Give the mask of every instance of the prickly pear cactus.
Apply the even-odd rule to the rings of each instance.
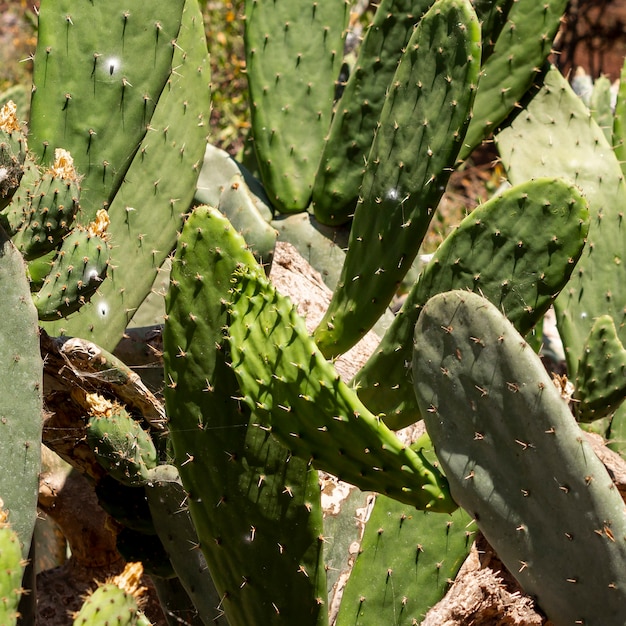
[[[23,133],[17,116],[17,107],[13,101],[8,101],[0,110],[0,210],[4,209],[9,203],[19,184],[23,174],[23,165],[25,160],[27,148],[26,138]]]
[[[252,253],[246,249],[243,239],[217,210],[201,207],[195,209],[185,224],[172,265],[171,283],[166,302],[167,315],[164,331],[164,357],[167,386],[165,394],[176,461],[188,498],[189,510],[221,601],[219,608],[224,611],[231,626],[246,625],[255,623],[322,626],[328,621],[325,608],[326,582],[323,561],[323,536],[318,475],[307,462],[292,456],[288,449],[274,440],[261,422],[246,408],[228,359],[229,346],[223,331],[228,321],[227,305],[233,274],[240,263],[256,267]]]
[[[548,0],[544,2],[536,2],[532,0],[517,0],[512,4],[505,24],[500,26],[500,34],[493,44],[483,42],[483,50],[493,49],[482,69],[472,118],[463,147],[460,154],[460,159],[465,159],[477,145],[506,119],[514,109],[533,83],[539,70],[551,52],[553,40],[557,33],[568,0]],[[485,2],[477,3],[484,6]]]
[[[423,306],[436,293],[454,289],[466,289],[479,292],[501,309],[522,334],[526,334],[543,315],[569,279],[582,252],[589,228],[589,213],[587,203],[575,186],[557,179],[542,178],[523,183],[502,193],[480,206],[464,219],[440,246],[409,293],[405,302],[377,349],[354,379],[360,398],[371,410],[386,414],[385,421],[391,428],[402,428],[420,419],[408,365],[412,358],[412,335]],[[542,228],[537,230],[536,223],[542,223]]]
[[[80,186],[78,173],[74,167],[72,155],[59,147],[55,152],[54,162],[48,170],[43,173],[32,190],[26,187],[26,204],[23,208],[25,220],[12,240],[27,261],[43,256],[53,251],[70,231],[79,207]]]
[[[576,418],[582,422],[588,422],[613,414],[626,398],[626,351],[618,336],[613,319],[609,315],[600,317],[594,322],[581,357],[575,384],[575,390],[573,396],[573,407]]]
[[[175,41],[179,32],[184,0],[171,0],[167,3],[131,4],[127,1],[74,3],[70,0],[44,0],[40,6],[37,50],[35,56],[30,128],[31,137],[30,148],[45,161],[52,161],[55,148],[65,148],[75,157],[77,170],[83,175],[81,201],[84,223],[91,221],[98,210],[109,205],[122,181],[138,146],[146,134],[159,99],[167,88]]]
[[[416,395],[435,449],[450,483],[453,497],[471,515],[506,566],[528,593],[535,598],[555,626],[570,624],[622,624],[626,619],[626,517],[623,501],[607,471],[584,438],[572,414],[535,353],[494,305],[476,294],[456,291],[434,296],[424,308],[416,326],[414,368]]]
[[[574,380],[587,337],[595,319],[606,314],[612,315],[622,343],[626,340],[626,329],[623,325],[623,312],[626,307],[626,293],[622,287],[626,279],[625,268],[621,258],[626,242],[622,225],[622,208],[626,194],[626,186],[620,165],[604,135],[586,107],[557,69],[545,67],[538,83],[539,90],[512,124],[497,135],[497,144],[509,177],[514,184],[540,175],[558,176],[577,185],[588,200],[591,220],[587,244],[570,282],[555,302],[559,331],[564,342],[569,376]]]
[[[121,406],[111,403],[96,394],[88,395],[92,410],[92,414],[87,423],[87,441],[100,463],[115,479],[128,486],[142,485],[147,480],[149,470],[157,466],[157,453],[151,437]]]
[[[51,85],[40,63],[36,61],[34,101],[39,100],[32,115],[54,116],[34,129],[35,142],[51,133],[61,134],[56,143],[64,139],[65,113],[43,102],[41,87],[54,91],[50,96],[55,103],[67,92],[91,111],[84,114],[68,109],[66,115],[77,123],[67,134],[82,156],[76,162],[77,171],[88,176],[82,181],[80,218],[84,225],[106,197],[110,225],[108,229],[112,251],[108,277],[90,303],[69,319],[43,325],[50,334],[84,337],[109,350],[114,349],[140,304],[150,292],[158,271],[174,246],[183,215],[191,202],[206,141],[207,130],[205,117],[210,109],[210,74],[202,16],[197,0],[176,1],[162,0],[141,8],[124,2],[98,3],[91,9],[71,2],[45,9],[40,17],[44,29],[65,28],[65,17],[81,14],[80,27],[88,23],[114,24],[114,31],[105,29],[102,40],[95,41],[82,31],[78,35],[79,24],[67,25],[69,35],[79,48],[76,62],[83,70],[66,71],[73,62],[58,68],[59,59],[55,57],[53,76],[59,80],[59,85]],[[36,56],[51,65],[42,43]],[[94,81],[103,100],[93,104]],[[140,141],[134,141],[137,123],[141,128]],[[109,144],[109,131],[116,136]],[[88,132],[90,128],[98,133],[93,136]],[[93,52],[103,55],[95,59]],[[146,50],[156,53],[154,58]]]
[[[86,227],[76,226],[68,236],[64,238],[39,291],[33,297],[39,318],[43,321],[52,321],[67,316],[76,311],[89,301],[101,285],[107,273],[110,259],[110,247],[107,229],[109,222],[108,214],[102,209],[97,212],[95,221]]]
[[[303,211],[308,206],[318,164],[332,113],[335,86],[343,56],[343,41],[349,14],[349,2],[345,0],[327,0],[323,2],[308,0],[245,0],[245,48],[255,150],[265,186],[275,206],[283,212]]]
[[[468,0],[440,0],[423,16],[413,34],[399,63],[383,108],[376,134],[368,159],[360,194],[360,200],[355,211],[348,250],[340,281],[325,315],[314,334],[316,342],[327,359],[342,354],[363,337],[385,310],[400,282],[412,264],[457,158],[468,124],[480,67],[480,28],[475,14]]]
[[[356,560],[343,594],[336,626],[366,625],[393,624],[401,626],[419,623],[428,610],[442,598],[468,554],[474,540],[476,528],[468,514],[461,508],[451,514],[420,511],[384,496],[378,495],[367,523]],[[424,434],[411,448],[422,449],[431,461],[436,461],[430,440]]]
[[[141,594],[146,590],[141,585],[141,577],[144,571],[140,562],[127,564],[123,572],[102,584],[92,593],[87,597],[81,609],[74,617],[73,626],[101,626],[105,624],[109,626],[144,626],[149,623],[140,611],[140,602]]]
[[[0,493],[12,524],[20,539],[23,557],[27,557],[35,523],[41,446],[43,405],[42,398],[42,379],[43,365],[40,352],[37,313],[32,301],[23,259],[0,227],[0,318],[2,322],[0,329],[0,378],[3,390],[0,394]]]
[[[0,510],[0,624],[7,626],[16,625],[19,615],[17,610],[22,593],[22,580],[23,572],[26,562],[23,558],[19,538],[7,520],[8,516],[5,510]],[[4,505],[0,500],[0,508]]]
[[[444,477],[422,455],[406,447],[378,418],[371,414],[339,377],[330,363],[324,359],[307,333],[304,321],[298,317],[290,301],[279,294],[258,268],[241,268],[231,278],[233,285],[229,299],[229,340],[233,367],[242,391],[242,398],[261,419],[275,436],[297,455],[363,490],[374,490],[420,508],[449,512],[457,507],[449,500]]]
[[[325,143],[313,189],[313,206],[316,218],[325,224],[340,224],[349,220],[355,209],[367,157],[375,134],[376,126],[401,55],[411,36],[415,25],[432,4],[434,0],[382,0],[360,46],[359,55],[341,97],[337,103],[335,113]]]

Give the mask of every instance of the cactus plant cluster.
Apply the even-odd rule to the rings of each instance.
[[[197,0],[152,2],[42,0],[27,137],[12,103],[0,111],[0,191],[1,379],[6,382],[0,401],[0,494],[14,532],[2,547],[5,623],[28,622],[36,598],[18,585],[33,536],[42,421],[44,442],[88,478],[127,570],[95,589],[72,618],[75,624],[149,624],[138,599],[141,571],[150,577],[169,623],[217,624],[414,624],[443,596],[480,530],[510,571],[554,624],[623,624],[624,620],[626,514],[617,488],[585,440],[580,425],[600,431],[620,450],[625,392],[621,275],[623,176],[617,155],[623,146],[624,87],[619,94],[610,134],[605,99],[598,94],[593,116],[559,73],[545,65],[565,1],[381,0],[353,63],[341,67],[350,1],[245,0],[245,43],[254,150],[243,164],[207,144],[209,62]],[[493,131],[511,184],[467,216],[424,266],[395,317],[387,307],[413,264],[454,169]],[[271,261],[278,241],[292,242],[331,285],[330,305],[312,334],[290,301],[272,284]],[[140,309],[162,312],[163,406],[112,352]],[[570,408],[557,391],[528,340],[554,303],[575,389]],[[375,325],[384,337],[351,381],[341,379],[332,361],[352,347]],[[325,503],[329,473],[357,494],[332,512]],[[360,537],[349,502],[371,500]],[[407,440],[396,430],[423,421],[427,432]],[[167,294],[152,292],[159,271],[167,276]]]

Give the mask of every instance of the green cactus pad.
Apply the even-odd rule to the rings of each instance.
[[[258,209],[253,195],[241,174],[236,174],[220,195],[218,208],[229,220],[242,235],[250,249],[259,263],[265,266],[268,273],[271,265],[278,233],[266,220],[263,215]]]
[[[226,616],[231,626],[247,626],[252,623],[321,626],[328,622],[324,604],[326,580],[323,563],[323,538],[318,473],[268,435],[237,397],[241,395],[234,375],[226,359],[228,345],[223,333],[228,318],[225,303],[231,287],[231,277],[240,262],[256,267],[253,255],[245,247],[245,241],[219,211],[201,206],[195,209],[185,224],[172,265],[171,283],[166,302],[167,315],[164,330],[164,360],[167,385],[165,391],[171,439],[193,522]]]
[[[451,514],[419,511],[379,494],[368,519],[358,555],[343,595],[336,626],[393,624],[399,626],[408,626],[419,623],[428,610],[442,598],[468,554],[473,542],[476,528],[468,514],[461,508]],[[425,434],[412,446],[413,450],[423,448],[430,460],[435,460],[431,442]]]
[[[612,414],[626,398],[626,351],[619,338],[612,318],[607,315],[597,319],[593,325],[580,361],[573,398],[573,407],[576,418],[583,422],[593,421]]]
[[[297,455],[363,490],[374,490],[419,508],[450,512],[456,508],[448,496],[445,480],[438,471],[419,454],[402,445],[395,435],[359,401],[355,393],[342,382],[332,365],[325,360],[306,331],[304,320],[298,316],[289,300],[279,295],[258,268],[240,268],[233,276],[233,287],[229,300],[229,335],[232,363],[243,393],[242,398],[261,419],[263,427],[267,428]]]
[[[35,55],[30,125],[31,147],[45,162],[52,162],[55,148],[64,148],[74,156],[77,170],[84,176],[82,183],[82,224],[90,222],[98,210],[109,205],[122,182],[137,150],[148,130],[159,99],[167,91],[175,42],[179,32],[184,0],[155,3],[129,3],[125,0],[77,3],[71,0],[44,0],[39,11],[37,49]]]
[[[99,462],[112,476],[127,486],[136,486],[145,483],[148,471],[157,465],[157,455],[155,447],[149,434],[121,407],[114,407],[109,411],[103,414],[98,412],[89,419],[86,430],[88,443]]]
[[[26,137],[22,131],[17,116],[16,104],[9,100],[0,110],[0,212],[4,209],[9,203],[20,183],[23,173],[23,165],[25,160],[27,147]]]
[[[621,166],[622,170],[626,176],[626,58],[620,74],[619,87],[616,102],[613,124],[613,138],[612,143],[617,158]]]
[[[335,86],[343,56],[343,42],[350,9],[348,0],[327,0],[321,3],[310,0],[245,0],[245,23],[246,74],[248,78],[254,145],[264,184],[275,207],[284,212],[302,211],[308,206],[318,164],[332,113]]]
[[[481,23],[482,43],[482,63],[484,64],[494,51],[495,45],[502,30],[505,26],[508,19],[511,8],[517,0],[474,0],[473,5],[478,18]]]
[[[412,358],[412,337],[415,324],[425,303],[436,293],[456,289],[466,289],[478,292],[498,306],[522,334],[526,334],[543,315],[568,280],[582,251],[589,227],[589,216],[586,202],[575,185],[554,179],[538,179],[512,188],[493,198],[468,215],[441,245],[422,273],[377,349],[354,379],[360,398],[372,411],[386,414],[385,421],[391,428],[401,428],[421,418],[414,395],[411,372],[408,368]]]
[[[220,606],[221,599],[216,590],[204,556],[199,547],[198,536],[192,521],[188,506],[186,505],[187,495],[182,485],[179,474],[175,467],[168,465],[161,465],[150,472],[150,477],[145,489],[150,509],[158,535],[169,556],[170,561],[180,581],[199,615],[211,623],[221,624],[225,622]]]
[[[602,131],[591,117],[589,111],[556,68],[546,68],[539,82],[540,88],[510,127],[499,133],[496,140],[508,176],[514,184],[538,176],[557,176],[570,181],[579,187],[589,203],[591,222],[586,248],[567,287],[556,300],[555,307],[559,332],[564,343],[569,377],[574,380],[585,343],[595,319],[606,314],[612,315],[621,342],[626,342],[626,328],[623,324],[626,307],[626,264],[622,261],[626,245],[622,211],[626,190],[623,172]]]
[[[480,66],[480,26],[468,0],[440,0],[421,19],[400,61],[382,112],[375,139],[370,152],[352,227],[349,246],[340,281],[329,307],[314,336],[323,354],[328,358],[341,354],[358,342],[384,312],[403,277],[413,262],[456,160],[468,123]]]
[[[40,320],[49,321],[65,317],[76,311],[92,297],[103,281],[109,266],[109,245],[103,234],[108,220],[103,210],[98,216],[104,220],[94,224],[88,228],[76,227],[63,241],[48,275],[39,291],[33,297]]]
[[[23,171],[19,186],[13,194],[10,203],[0,213],[0,224],[11,237],[15,236],[27,221],[27,210],[32,194],[42,175],[42,171],[33,159],[31,155],[27,155],[23,165]]]
[[[561,23],[561,19],[567,5],[567,0],[548,0],[544,2],[535,2],[531,0],[516,0],[510,10],[506,24],[502,28],[493,50],[482,69],[471,122],[459,158],[466,159],[477,145],[500,125],[508,117],[531,86],[543,64],[551,52],[552,43]]]
[[[589,107],[593,118],[602,130],[608,143],[613,146],[613,126],[614,120],[612,107],[611,82],[609,78],[605,76],[600,76],[595,81],[591,95]]]
[[[205,117],[210,110],[209,65],[203,21],[198,2],[186,2],[166,86],[162,92],[150,121],[149,130],[135,154],[122,184],[108,210],[111,223],[108,230],[112,247],[108,276],[91,302],[72,318],[44,326],[49,334],[84,337],[110,351],[114,349],[140,304],[150,292],[158,271],[174,246],[183,215],[191,203],[208,132]],[[144,23],[149,30],[154,23],[155,15],[152,6]],[[83,181],[80,204],[84,204],[84,187],[87,181]],[[175,11],[177,1],[168,6],[168,11]],[[144,48],[140,56],[147,56]],[[77,160],[77,168],[83,173]]]
[[[416,393],[428,430],[456,501],[472,516],[491,545],[528,594],[533,595],[555,626],[575,624],[622,624],[626,619],[626,516],[622,499],[603,464],[596,456],[536,354],[492,303],[473,293],[456,291],[434,296],[424,308],[415,328],[416,353],[413,362]]]
[[[0,347],[0,482],[0,496],[9,515],[12,527],[17,533],[21,542],[23,558],[27,558],[35,524],[39,481],[43,410],[42,387],[43,366],[40,348],[37,313],[32,302],[23,259],[0,227],[0,317],[2,321]]]
[[[61,149],[56,149],[54,165],[44,173],[32,191],[26,190],[28,204],[24,208],[25,222],[12,240],[27,261],[29,261],[52,252],[69,232],[79,207],[80,190],[78,176],[73,166],[73,160],[70,154]]]
[[[19,618],[18,607],[23,591],[21,583],[25,564],[22,554],[19,537],[7,521],[7,511],[0,511],[0,623],[4,626],[14,626]],[[3,503],[0,499],[0,507]]]
[[[145,588],[140,586],[140,579],[143,573],[142,563],[129,563],[121,574],[98,586],[96,590],[87,597],[81,609],[74,617],[73,626],[138,626],[147,622],[139,610],[138,599]]]
[[[360,46],[358,57],[335,111],[313,187],[313,206],[316,217],[321,223],[335,225],[347,222],[352,215],[356,206],[366,162],[374,137],[377,123],[387,96],[387,91],[392,80],[404,48],[408,43],[414,28],[421,17],[433,4],[433,0],[382,0]]]

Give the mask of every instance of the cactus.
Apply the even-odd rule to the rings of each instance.
[[[626,398],[626,383],[624,375],[626,370],[626,352],[619,338],[612,318],[606,315],[598,318],[593,324],[581,358],[575,384],[575,390],[572,398],[574,414],[579,422],[587,422],[599,419],[608,415],[612,415]]]
[[[229,296],[231,276],[239,262],[256,263],[242,239],[218,212],[200,207],[187,219],[173,262],[170,288],[166,302],[167,316],[164,331],[164,356],[167,385],[165,392],[170,432],[180,476],[187,491],[190,513],[229,624],[274,623],[292,624],[296,621],[324,625],[325,578],[322,560],[322,532],[317,475],[305,462],[291,456],[287,449],[269,437],[238,399],[237,383],[226,359],[227,344],[222,330],[227,321],[227,309],[220,299]]]
[[[506,333],[488,382],[502,389],[479,398],[487,383],[473,382],[453,416],[461,425],[444,431],[416,394],[441,375],[440,358],[481,371],[481,333],[460,337],[461,351],[429,358],[444,339],[456,338],[455,323],[428,326],[440,293],[456,287],[484,293],[522,333],[530,330],[569,279],[589,230],[587,202],[620,200],[622,193],[587,188],[582,158],[573,179],[548,156],[541,174],[564,175],[570,182],[511,174],[519,185],[496,196],[463,221],[422,272],[377,352],[348,386],[327,360],[354,343],[383,313],[418,251],[452,169],[509,114],[548,53],[563,3],[382,0],[340,101],[333,105],[349,2],[247,0],[246,40],[254,142],[265,187],[231,157],[205,145],[209,112],[207,54],[197,0],[159,1],[147,7],[42,0],[28,151],[16,112],[10,105],[0,117],[0,165],[14,172],[0,182],[0,221],[27,263],[6,238],[0,265],[0,283],[6,284],[4,386],[0,486],[26,556],[36,506],[21,491],[36,481],[41,406],[36,311],[44,328],[40,344],[46,360],[46,441],[90,478],[102,505],[115,520],[118,553],[143,563],[172,622],[324,625],[337,614],[342,581],[350,574],[337,623],[415,623],[444,592],[472,542],[473,516],[523,582],[558,623],[587,618],[584,598],[605,624],[613,607],[602,586],[615,571],[615,596],[622,604],[623,515],[588,447],[572,439],[576,425],[519,338],[488,305],[479,327],[489,320]],[[581,421],[612,413],[623,399],[621,323],[599,298],[596,326],[577,329],[575,409]],[[277,234],[298,246],[336,292],[326,318],[311,339],[302,320],[266,276]],[[518,374],[539,379],[543,392],[528,414],[511,421],[512,435],[537,446],[502,454],[511,438],[487,450],[495,477],[489,483],[498,499],[486,497],[459,474],[446,445],[479,446],[463,415],[495,421],[514,415],[530,388],[516,382]],[[152,288],[150,306],[165,312],[163,351],[167,413],[124,364],[105,351],[112,350]],[[322,503],[329,482],[313,468],[322,468],[378,494],[353,571],[347,564],[358,534],[354,511],[371,495],[357,491],[323,520]],[[115,589],[93,593],[76,623],[147,623],[135,601]],[[545,89],[529,93],[512,127],[529,126],[547,155],[558,152],[535,119],[543,106],[569,106],[571,93],[564,87],[548,98]],[[595,156],[607,148],[606,137],[575,108],[551,116],[556,130],[569,121],[579,143],[568,155]],[[620,258],[616,221],[606,239],[596,213],[586,262]],[[531,560],[490,511],[492,506],[524,520],[539,555]],[[425,438],[410,446],[389,430],[423,417],[428,421],[440,460]],[[602,562],[579,575],[558,569],[566,558],[574,568],[596,547]],[[154,277],[170,275],[166,260],[176,245],[166,302]],[[458,316],[478,296],[456,293]],[[464,369],[440,409],[469,381]],[[613,160],[603,156],[604,176],[619,181]],[[565,515],[550,515],[559,498],[568,500]],[[471,408],[492,400],[496,403],[483,417]],[[548,417],[558,433],[536,432]],[[619,106],[611,140],[619,147]],[[193,198],[223,210],[201,207],[188,211]],[[411,338],[416,325],[421,339],[413,357]],[[576,272],[570,286],[579,292],[585,281]],[[574,495],[584,503],[585,520],[575,511]],[[536,481],[525,498],[519,497],[527,479]],[[620,421],[613,417],[610,434],[619,438]],[[274,211],[302,211],[301,215],[275,216]],[[605,114],[607,90],[597,90]],[[442,466],[455,487],[451,496]],[[27,456],[14,454],[19,441]]]
[[[36,518],[38,475],[40,468],[40,445],[42,433],[42,383],[43,369],[37,330],[37,314],[31,298],[23,259],[0,227],[0,286],[2,293],[0,300],[0,318],[2,322],[2,340],[0,344],[0,378],[3,382],[3,392],[0,396],[0,493],[6,510],[9,514],[12,527],[19,536],[23,558],[27,558]]]
[[[39,17],[41,36],[35,58],[32,146],[43,155],[45,141],[49,143],[45,158],[55,145],[62,145],[74,155],[78,172],[83,175],[80,218],[85,225],[105,202],[111,223],[108,229],[112,251],[108,277],[91,303],[70,319],[44,324],[49,334],[85,337],[112,351],[136,310],[150,291],[159,268],[172,250],[183,215],[192,200],[206,139],[204,116],[209,112],[208,61],[201,14],[196,0],[178,0],[129,10],[125,2],[77,5],[71,2],[44,2]],[[90,23],[112,24],[116,37],[107,29],[94,39]],[[71,41],[71,62],[67,61],[57,42],[65,42],[66,28]],[[73,96],[63,110],[67,93]],[[68,73],[67,66],[77,68]]]
[[[4,503],[0,500],[0,619],[0,623],[7,626],[15,625],[19,616],[18,607],[23,590],[21,585],[23,572],[27,561],[23,560],[19,537],[8,522],[8,515],[6,511],[1,509]]]
[[[622,168],[622,172],[626,171],[626,58],[621,71],[618,92],[616,100],[613,124],[613,139],[612,143],[617,158]]]
[[[157,14],[152,6],[136,5],[130,10],[126,2],[76,4],[67,0],[43,2],[39,15],[39,29],[33,81],[34,90],[31,102],[30,146],[44,161],[52,159],[55,148],[63,147],[75,157],[77,170],[83,175],[82,207],[84,223],[91,221],[99,209],[108,207],[122,182],[137,150],[147,132],[161,96],[167,88],[175,49],[173,44],[179,33],[184,0],[161,3]],[[94,24],[106,24],[107,28],[93,29]]]
[[[315,333],[316,342],[327,359],[343,353],[363,337],[385,310],[403,276],[411,266],[455,162],[467,127],[480,65],[479,26],[471,5],[464,0],[441,0],[424,15],[412,36],[395,73],[389,95],[382,110],[378,129],[370,152],[361,190],[361,199],[355,211],[348,250],[339,285],[325,315]],[[432,61],[433,50],[437,61]]]
[[[626,337],[626,331],[622,330],[623,311],[626,306],[626,295],[621,287],[623,283],[621,256],[624,246],[621,211],[620,207],[626,197],[626,187],[620,166],[603,133],[591,116],[589,111],[555,68],[547,68],[539,81],[539,90],[511,126],[498,134],[497,143],[505,166],[513,183],[541,175],[558,176],[574,183],[582,190],[589,204],[591,222],[586,249],[567,287],[555,302],[559,331],[565,345],[569,377],[575,378],[585,342],[595,319],[608,313],[614,320],[622,343]]]
[[[243,399],[277,438],[296,454],[364,490],[374,490],[420,508],[449,512],[457,507],[448,498],[445,482],[436,469],[423,459],[422,455],[407,448],[365,407],[341,380],[332,367],[325,361],[308,336],[303,320],[297,317],[290,302],[280,296],[257,269],[233,272],[229,308],[229,340],[233,367],[243,394]]]
[[[386,414],[385,421],[391,428],[400,428],[420,419],[408,365],[412,357],[411,337],[422,308],[432,295],[452,289],[466,289],[478,291],[504,311],[507,316],[522,334],[526,334],[544,314],[568,280],[582,251],[589,227],[588,205],[573,185],[558,180],[540,179],[507,190],[476,209],[464,219],[439,248],[424,270],[376,351],[355,377],[359,397],[370,409]],[[535,228],[538,221],[544,225],[542,229]]]
[[[533,84],[539,70],[550,54],[552,43],[560,25],[562,16],[567,4],[567,0],[550,0],[539,3],[528,0],[516,0],[510,9],[506,23],[501,30],[490,55],[483,66],[471,122],[459,158],[465,160],[481,141],[500,126],[514,110],[518,103]]]
[[[101,397],[93,395],[87,397],[92,407],[92,414],[87,424],[87,440],[98,460],[113,478],[128,486],[142,485],[147,479],[149,470],[157,466],[157,453],[151,438],[123,408],[112,404]]]
[[[308,206],[314,179],[333,105],[334,83],[338,77],[342,58],[344,32],[349,13],[349,2],[345,0],[334,0],[322,3],[305,0],[283,0],[272,2],[265,0],[245,0],[245,41],[249,90],[255,151],[265,186],[275,206],[283,212],[303,211]]]
[[[357,558],[344,593],[336,626],[355,624],[355,620],[361,625],[386,623],[407,624],[419,623],[424,614],[443,596],[467,555],[473,542],[475,526],[467,513],[460,508],[451,515],[429,511],[420,511],[379,494],[370,514]],[[412,445],[412,449],[422,449],[432,462],[436,462],[430,441],[426,434]]]
[[[438,457],[448,477],[454,499],[473,516],[482,532],[526,591],[537,598],[539,604],[556,626],[575,623],[596,624],[622,623],[626,617],[624,598],[626,591],[626,518],[623,501],[604,467],[585,440],[567,406],[537,356],[495,306],[476,294],[456,291],[435,295],[425,306],[416,325],[414,366],[416,394]]]
[[[21,129],[17,116],[17,108],[14,102],[10,100],[0,108],[0,211],[7,206],[20,183],[23,173],[23,166],[26,155],[26,139]]]
[[[87,597],[81,609],[74,617],[73,626],[99,626],[103,624],[114,626],[144,626],[148,623],[140,611],[140,598],[145,589],[140,583],[143,570],[141,563],[129,563],[121,574],[108,580]]]
[[[433,0],[383,0],[378,7],[361,45],[357,59],[336,109],[324,147],[312,192],[312,200],[316,218],[324,224],[336,225],[348,221],[355,209],[367,157],[375,134],[377,122],[386,99],[388,86],[391,82],[403,50],[408,43],[415,25],[432,4]]]
[[[64,239],[51,265],[50,270],[41,287],[33,297],[40,321],[50,321],[65,317],[78,310],[94,295],[104,279],[109,266],[109,245],[106,233],[109,222],[108,214],[100,209],[95,221],[86,228],[78,226]]]
[[[38,180],[33,190],[26,188],[27,203],[24,209],[24,221],[12,241],[27,261],[37,258],[52,252],[69,232],[79,207],[78,201],[80,190],[78,175],[74,167],[72,155],[65,150],[58,148],[55,152],[54,163]]]
[[[187,495],[183,487],[177,470],[173,466],[161,465],[150,472],[149,479],[145,486],[147,499],[156,527],[156,531],[169,556],[173,568],[201,618],[211,624],[224,622],[219,606],[221,601],[209,572],[205,558],[199,546],[197,534],[186,503]]]

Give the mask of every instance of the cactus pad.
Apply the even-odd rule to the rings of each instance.
[[[476,519],[479,528],[526,592],[532,595],[556,626],[568,624],[622,624],[626,618],[626,517],[623,501],[602,462],[596,457],[540,360],[493,304],[473,293],[454,291],[434,296],[424,308],[416,326],[414,367],[416,393],[427,427],[456,501]]]

